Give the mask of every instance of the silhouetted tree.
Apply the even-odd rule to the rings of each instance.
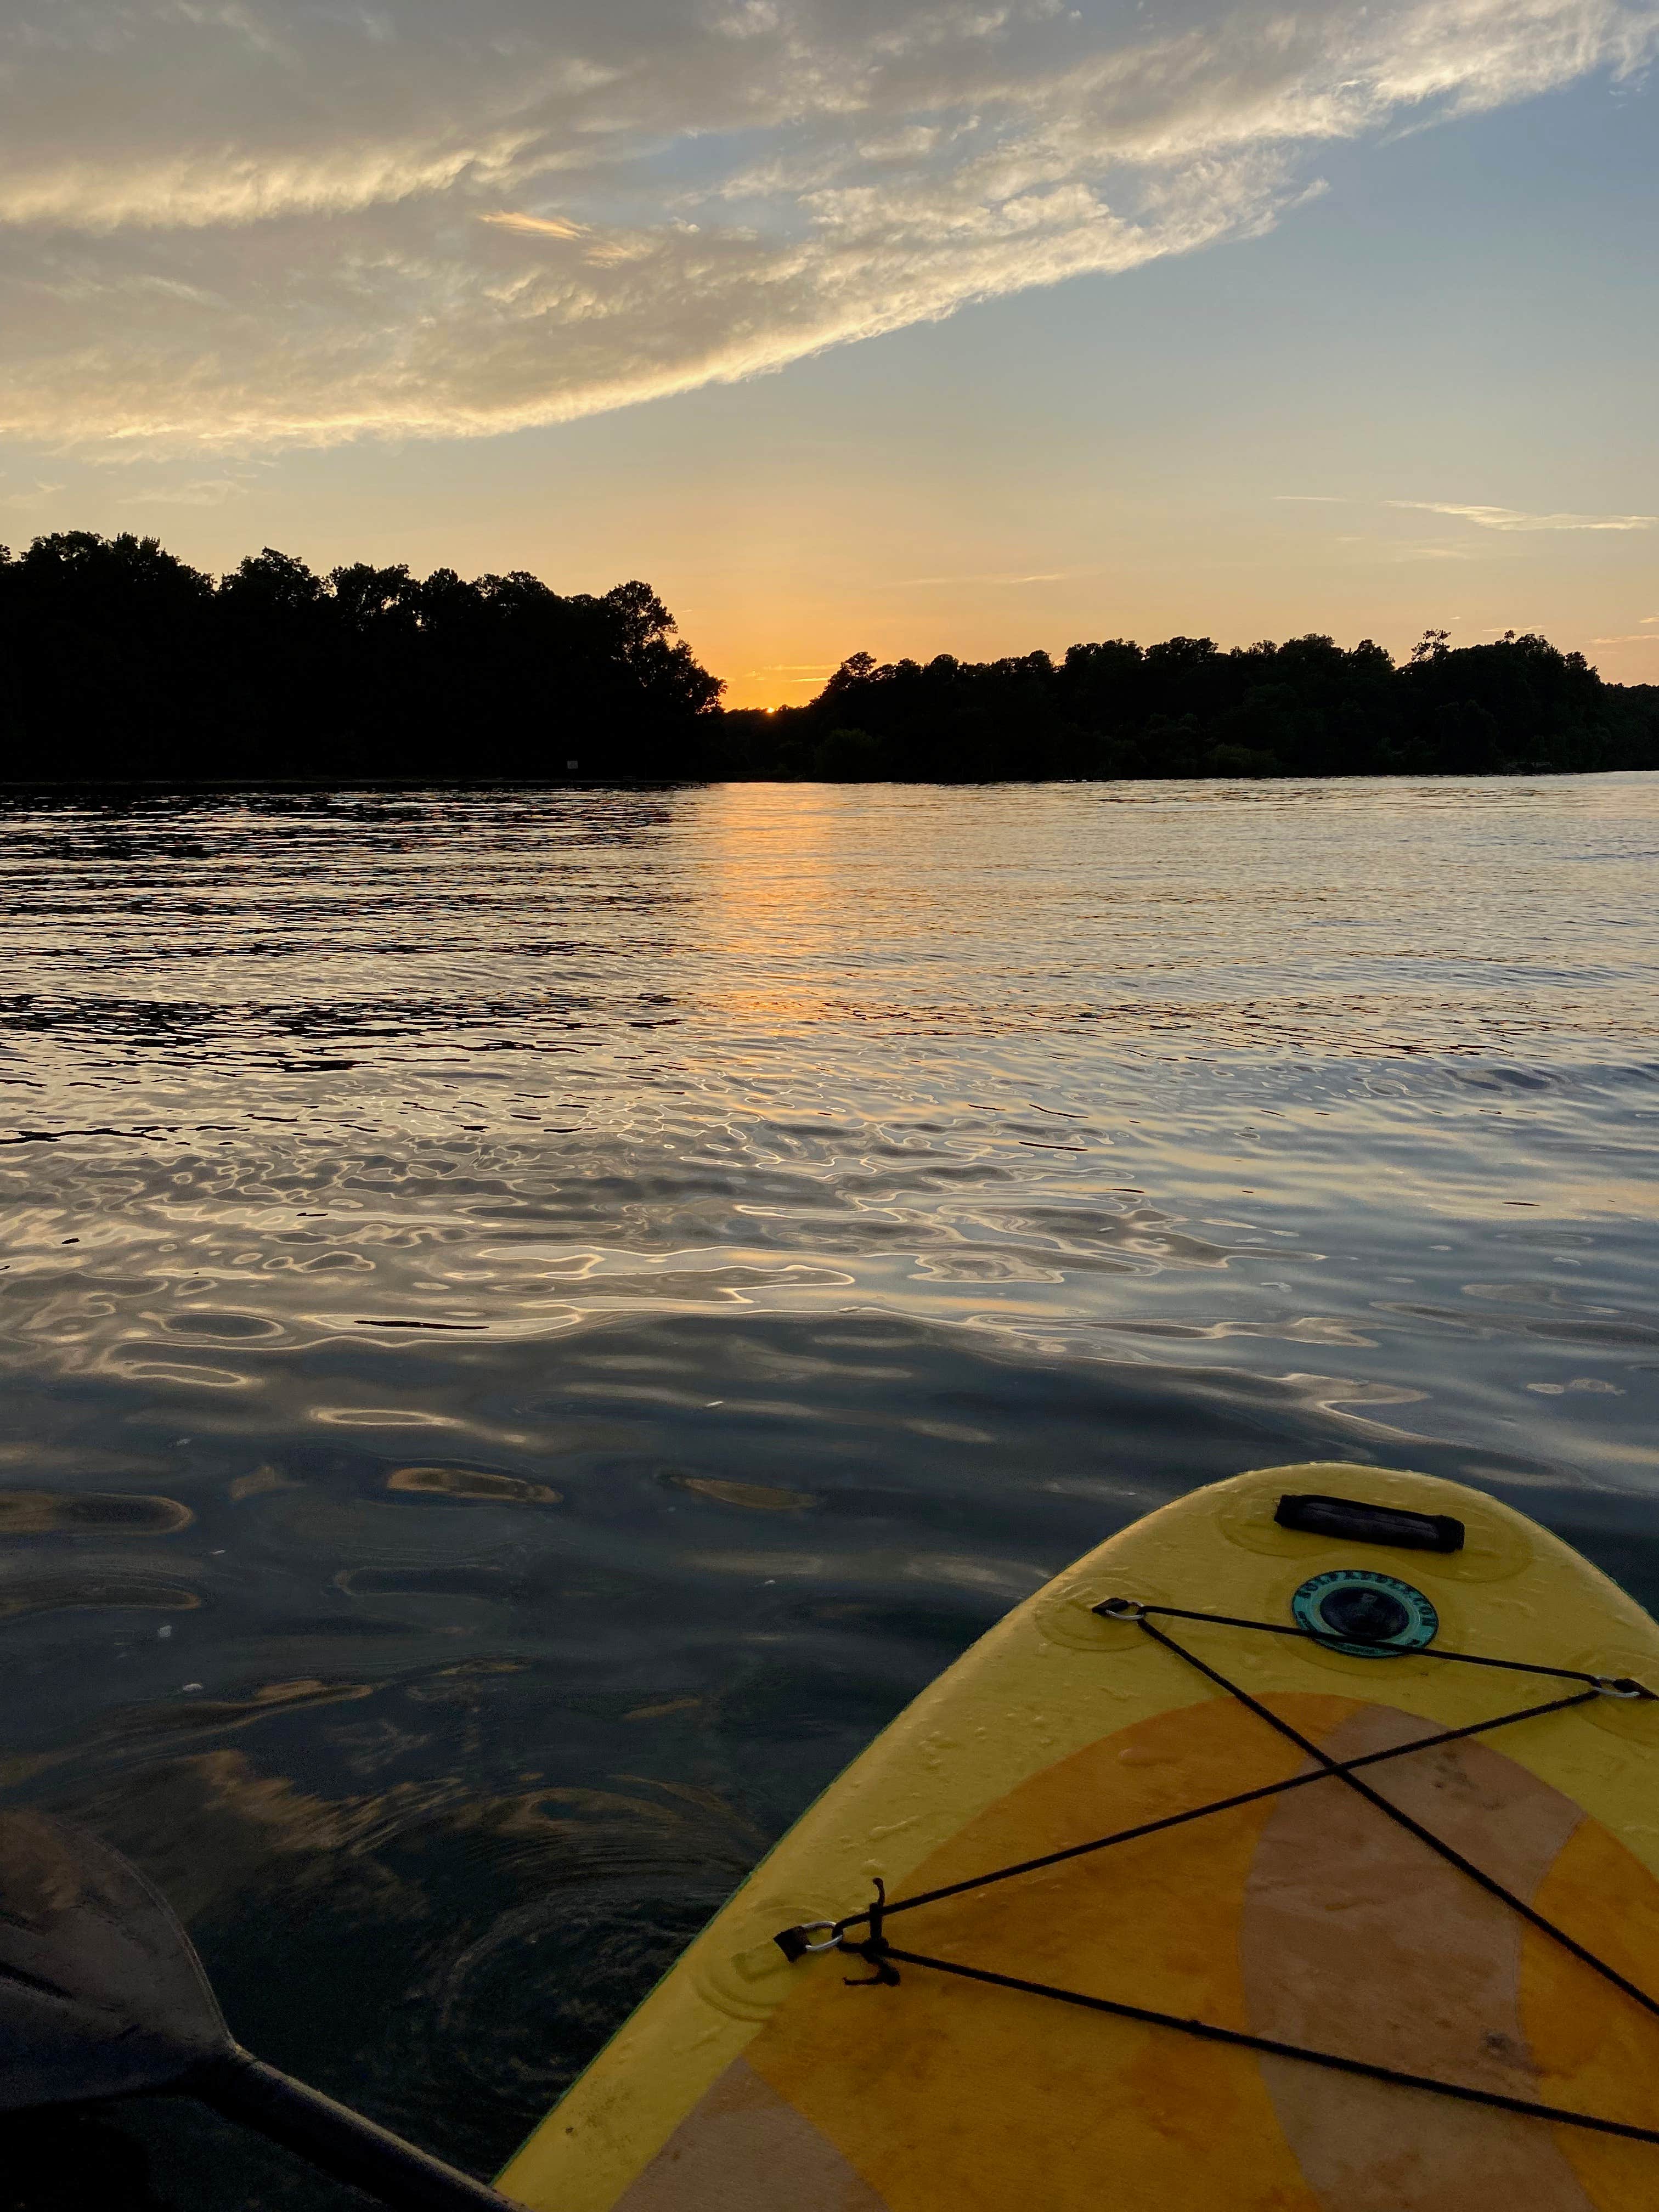
[[[1346,650],[1322,635],[1223,651],[1212,639],[1179,636],[1146,647],[1121,638],[1071,646],[1058,667],[1042,653],[976,664],[941,654],[925,666],[908,659],[883,665],[864,652],[844,660],[814,702],[766,716],[722,715],[715,757],[726,774],[969,780],[1076,776],[1312,775],[1659,767],[1659,689],[1606,685],[1579,654],[1563,654],[1540,637],[1511,634],[1488,645],[1455,648],[1445,631],[1429,631],[1401,668],[1372,640]]]
[[[268,546],[216,583],[147,538],[70,532],[37,539],[18,559],[0,546],[0,775],[9,779],[559,778],[568,766],[592,780],[720,775],[940,781],[1505,772],[1659,767],[1659,687],[1608,686],[1585,660],[1529,632],[1462,648],[1430,629],[1401,667],[1373,641],[1345,649],[1322,635],[1224,650],[1211,638],[1179,636],[1146,647],[1121,637],[1072,645],[1059,665],[1042,651],[987,661],[846,659],[811,702],[772,714],[716,711],[721,684],[698,665],[657,593],[636,579],[599,594],[561,595],[525,570],[465,580],[447,568],[417,580],[404,565],[344,564],[323,575]]]
[[[420,581],[404,565],[343,564],[321,578],[301,561],[268,547],[216,583],[146,539],[74,532],[37,539],[19,560],[0,547],[0,731],[6,778],[541,777],[562,775],[572,758],[592,777],[686,775],[702,763],[704,726],[722,688],[676,636],[672,615],[647,584],[630,580],[601,595],[560,596],[526,571],[465,581],[445,568]]]

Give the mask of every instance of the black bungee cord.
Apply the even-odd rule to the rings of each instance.
[[[1299,1638],[1327,1648],[1341,1649],[1341,1641],[1302,1627],[1121,1599],[1107,1599],[1092,1609],[1101,1616],[1133,1624],[1246,1707],[1316,1763],[1297,1775],[890,1902],[878,1877],[872,1905],[838,1920],[805,1923],[781,1931],[774,1940],[789,1960],[838,1949],[860,1959],[872,1970],[868,1976],[848,1978],[848,1986],[898,1985],[902,1964],[1223,2044],[1560,2124],[1659,2145],[1658,2130],[1407,2071],[1136,2005],[897,1948],[886,1934],[886,1923],[899,1914],[1321,1782],[1338,1779],[1652,2015],[1659,2017],[1659,2002],[1360,1778],[1358,1770],[1609,1697],[1652,1702],[1655,1694],[1633,1680],[1476,1654],[1428,1649],[1412,1655],[1577,1682],[1584,1686],[1557,1698],[1345,1760],[1334,1759],[1246,1690],[1155,1625],[1150,1616],[1192,1620]],[[862,1941],[848,1942],[849,1929],[868,1928]]]

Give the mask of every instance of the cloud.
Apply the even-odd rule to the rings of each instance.
[[[585,237],[587,234],[586,227],[565,218],[538,216],[521,212],[497,211],[483,213],[478,219],[482,222],[520,234],[572,240]]]
[[[1589,641],[1598,645],[1629,642],[1635,642],[1648,645],[1659,645],[1659,634],[1649,631],[1593,637]]]
[[[196,478],[173,486],[155,488],[125,497],[118,503],[124,506],[175,505],[189,507],[210,507],[220,505],[232,498],[245,495],[250,487],[243,481],[228,477]]]
[[[381,435],[480,434],[547,422],[775,368],[824,348],[949,314],[964,304],[1261,234],[1314,190],[1322,147],[1495,107],[1600,70],[1630,82],[1659,46],[1659,0],[1167,0],[1155,18],[1103,0],[387,0],[374,8],[257,0],[3,0],[0,76],[0,431],[103,453],[232,451]],[[1499,528],[1620,526],[1593,517],[1485,522],[1509,510],[1435,508]]]
[[[895,590],[976,584],[1016,586],[1056,582],[1099,574],[1097,568],[1029,574],[988,572],[933,575],[892,580],[886,587]]]
[[[1480,527],[1505,532],[1638,532],[1654,526],[1659,518],[1652,515],[1590,515],[1563,513],[1534,514],[1503,507],[1412,501],[1391,500],[1384,503],[1392,507],[1437,514],[1468,521]]]
[[[33,487],[7,495],[0,503],[9,508],[26,510],[40,507],[65,489],[64,483],[52,483],[38,480]]]

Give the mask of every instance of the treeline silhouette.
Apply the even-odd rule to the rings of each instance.
[[[267,548],[217,581],[172,556],[154,539],[76,532],[38,538],[19,558],[0,547],[1,779],[468,778],[562,776],[573,759],[585,775],[655,778],[683,775],[696,752],[696,726],[723,688],[675,637],[673,618],[646,583],[629,581],[599,595],[561,596],[522,571],[466,581],[446,568],[417,580],[406,568],[356,563],[319,577],[301,561]]]
[[[1042,652],[979,664],[940,658],[878,665],[865,653],[848,659],[810,704],[771,714],[721,717],[725,774],[803,775],[833,780],[940,780],[1505,773],[1659,768],[1659,687],[1607,685],[1580,653],[1564,653],[1534,634],[1460,648],[1431,630],[1402,666],[1370,641],[1346,651],[1320,635],[1224,651],[1209,639],[1178,637],[1145,647],[1124,640],[1073,645],[1058,662]]]
[[[171,556],[153,538],[69,532],[38,538],[17,558],[0,546],[0,781],[155,781],[791,778],[961,781],[1008,779],[1534,772],[1659,767],[1659,687],[1607,685],[1585,660],[1529,634],[1462,648],[1431,630],[1403,665],[1371,641],[1346,650],[1322,635],[1223,651],[1212,640],[1179,637],[1146,647],[1120,639],[984,662],[847,659],[811,702],[772,712],[720,710],[720,681],[698,665],[656,593],[637,580],[599,594],[559,595],[524,571],[475,579],[356,563],[323,574],[269,547],[217,580]]]

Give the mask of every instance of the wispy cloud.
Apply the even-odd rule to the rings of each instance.
[[[1436,514],[1467,521],[1480,528],[1507,532],[1626,532],[1647,530],[1659,522],[1659,516],[1640,514],[1599,515],[1565,513],[1535,514],[1498,507],[1416,501],[1390,500],[1385,502],[1390,507]]]
[[[1323,148],[1498,107],[1599,70],[1630,83],[1659,47],[1656,0],[1188,0],[1179,10],[1079,9],[1053,0],[475,0],[325,8],[303,0],[78,0],[73,8],[29,8],[0,54],[0,278],[14,304],[0,325],[0,431],[99,453],[243,450],[379,435],[483,435],[772,370],[828,347],[941,317],[973,302],[1263,234],[1309,196]],[[1419,503],[1492,529],[1645,527],[1645,518],[1539,517]]]
[[[1659,633],[1650,629],[1635,633],[1595,636],[1589,641],[1598,645],[1626,643],[1640,643],[1651,646],[1659,644]]]
[[[7,495],[0,503],[9,508],[25,511],[39,507],[65,489],[64,483],[38,481],[32,486]]]
[[[1066,581],[1100,573],[1096,568],[1051,572],[1023,573],[983,572],[934,575],[890,580],[885,588],[898,590],[981,584],[1012,587]]]
[[[482,222],[522,234],[547,237],[562,240],[575,240],[587,235],[587,227],[562,217],[547,217],[512,211],[493,211],[482,214],[477,219]]]
[[[1295,494],[1272,495],[1274,502],[1280,503],[1333,504],[1347,504],[1351,502],[1342,495]]]
[[[124,497],[118,504],[129,507],[145,507],[157,504],[204,507],[220,505],[248,491],[248,484],[239,479],[221,477],[193,479],[172,486],[157,487]]]

